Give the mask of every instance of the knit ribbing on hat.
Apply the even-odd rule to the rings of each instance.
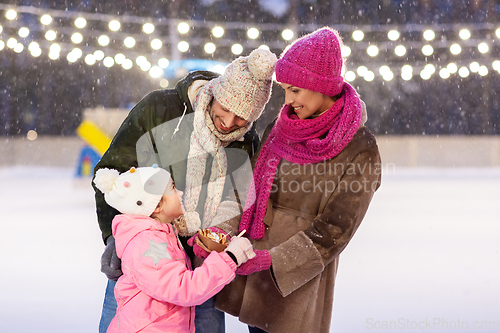
[[[213,95],[220,104],[226,109],[234,113],[241,118],[251,123],[260,117],[271,95],[272,79],[276,63],[276,56],[268,50],[262,49],[256,49],[250,53],[249,57],[240,57],[233,61],[226,69],[223,75],[213,80]]]
[[[239,227],[240,231],[246,229],[251,239],[259,239],[264,236],[265,226],[263,222],[271,189],[278,165],[282,159],[301,165],[312,163],[318,163],[332,158],[339,154],[347,145],[360,127],[362,112],[361,100],[355,90],[348,83],[344,84],[341,98],[334,102],[333,106],[319,117],[312,119],[299,119],[291,106],[285,105],[281,111],[277,121],[261,151],[255,166],[253,182],[246,201],[252,204],[246,205]]]
[[[344,81],[342,75],[343,58],[341,52],[341,39],[337,32],[330,28],[326,27],[315,31],[298,39],[288,47],[277,62],[276,67],[276,78],[278,82],[289,84],[301,88],[322,93],[328,96],[337,96],[342,90]]]

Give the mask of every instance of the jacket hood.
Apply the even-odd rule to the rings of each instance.
[[[116,254],[121,258],[129,242],[139,233],[146,230],[163,230],[170,231],[171,225],[167,223],[163,224],[152,218],[147,216],[137,215],[129,215],[121,214],[114,217],[112,224],[112,231],[115,238]]]
[[[189,73],[176,84],[175,88],[181,99],[181,100],[189,102],[188,109],[192,111],[191,101],[188,94],[190,88],[194,82],[199,80],[204,81],[209,81],[216,78],[220,76],[220,74],[213,72],[200,70],[198,71],[193,71]]]

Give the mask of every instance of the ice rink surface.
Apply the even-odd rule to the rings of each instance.
[[[401,169],[388,171],[383,175],[382,186],[375,195],[364,221],[341,257],[336,285],[332,332],[500,332],[500,169],[477,168],[473,169]],[[97,331],[106,280],[99,263],[103,247],[96,219],[93,195],[89,179],[74,179],[72,169],[14,167],[0,169],[0,333],[92,333]],[[246,326],[227,316],[227,332],[247,332]]]

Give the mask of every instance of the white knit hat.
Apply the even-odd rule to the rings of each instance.
[[[249,57],[240,57],[227,66],[223,75],[213,80],[212,91],[215,98],[224,108],[234,113],[250,123],[259,118],[270,98],[272,85],[272,76],[274,72],[277,60],[276,55],[269,51],[264,49],[256,49],[250,53]]]
[[[169,172],[155,165],[151,167],[132,168],[127,172],[120,174],[117,170],[104,168],[98,170],[94,179],[94,183],[99,190],[104,193],[105,201],[112,207],[124,214],[150,216],[160,201],[166,190],[172,182],[171,176]]]

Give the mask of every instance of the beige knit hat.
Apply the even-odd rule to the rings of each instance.
[[[240,57],[227,66],[223,75],[213,80],[212,85],[212,91],[215,98],[224,108],[234,113],[250,123],[259,118],[270,98],[272,85],[272,78],[277,60],[276,55],[265,49],[256,49],[250,53],[249,57]]]

